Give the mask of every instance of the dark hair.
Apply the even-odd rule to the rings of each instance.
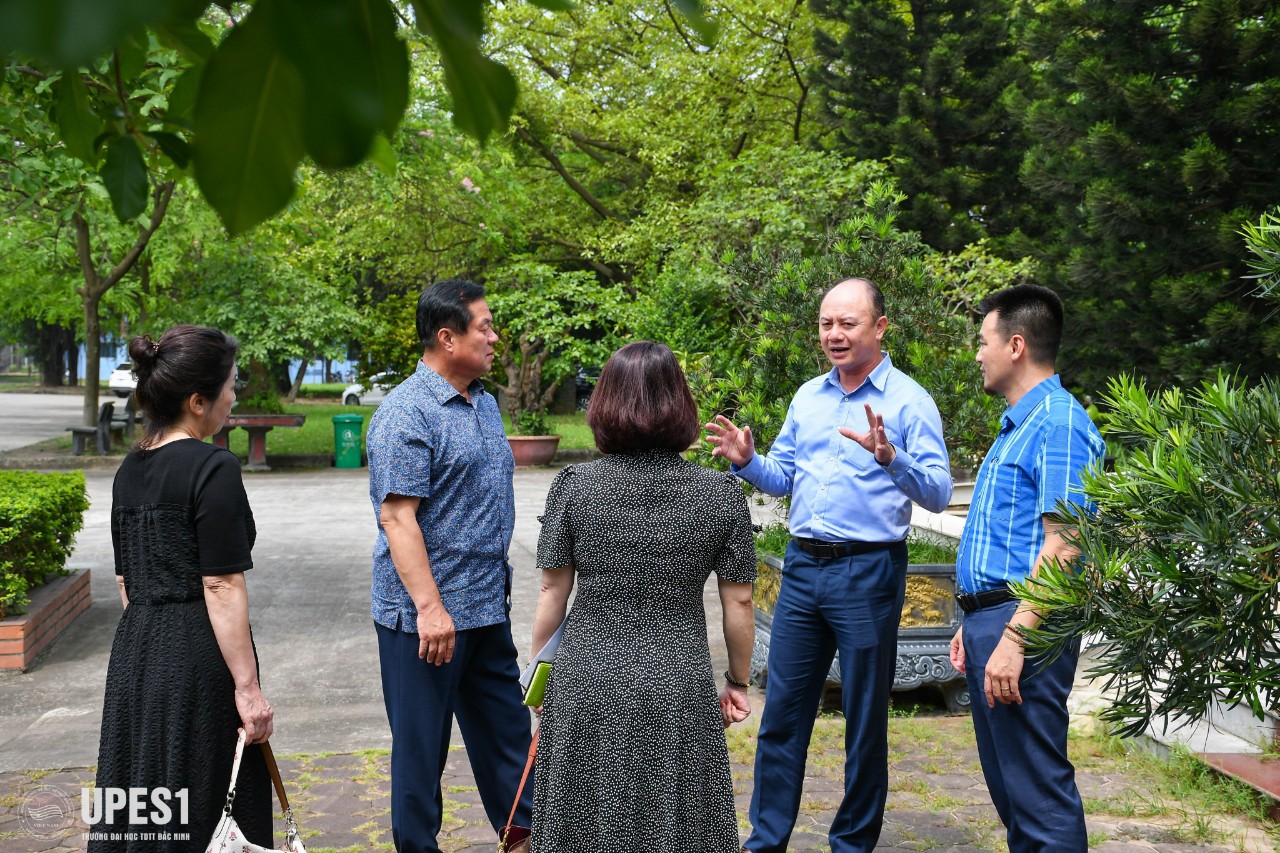
[[[432,349],[436,346],[438,331],[443,328],[448,328],[457,333],[464,333],[473,320],[469,305],[485,296],[484,287],[465,279],[445,279],[431,285],[424,290],[419,298],[416,317],[416,328],[423,349]]]
[[[135,393],[137,404],[147,417],[147,429],[135,447],[145,448],[151,445],[165,429],[180,420],[187,400],[194,393],[213,401],[220,395],[224,384],[234,368],[239,345],[235,338],[217,329],[191,325],[178,325],[169,329],[155,342],[148,336],[134,337],[128,346],[137,382]]]
[[[857,282],[864,285],[873,309],[873,321],[886,314],[886,310],[884,294],[879,285],[867,278],[859,277],[851,277],[842,280],[831,286],[824,294],[824,299],[837,287],[848,282]]]
[[[979,303],[978,312],[983,316],[993,312],[997,313],[996,328],[1006,340],[1017,334],[1021,335],[1026,342],[1030,356],[1038,364],[1051,366],[1055,363],[1061,343],[1064,321],[1063,305],[1057,294],[1048,288],[1032,284],[1021,284],[989,295]]]
[[[700,431],[697,408],[684,375],[673,353],[666,345],[647,341],[639,341],[626,345],[615,352],[604,365],[589,403],[587,421],[600,451],[607,454],[631,452],[659,448],[683,452],[697,439]]]

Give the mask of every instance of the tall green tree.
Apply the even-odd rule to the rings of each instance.
[[[1012,29],[1015,0],[814,0],[814,9],[826,22],[817,34],[817,48],[824,60],[817,76],[825,121],[837,131],[832,144],[858,160],[885,160],[907,199],[900,214],[903,227],[921,232],[926,243],[938,249],[956,250],[983,237],[999,238],[1011,234],[1027,216],[1028,196],[1016,177],[1025,142],[1019,127],[1001,102],[1006,88],[1020,85],[1028,76],[1028,65],[1015,44]]]
[[[164,150],[181,169],[190,155],[199,187],[231,233],[239,233],[280,212],[295,192],[294,173],[306,155],[323,168],[350,167],[385,150],[385,140],[399,124],[408,105],[409,69],[407,47],[396,31],[402,23],[436,46],[455,124],[482,142],[506,127],[518,92],[511,70],[482,53],[488,0],[256,0],[249,2],[194,0],[106,0],[84,3],[0,2],[0,51],[10,67],[48,74],[136,55],[152,37],[181,52],[192,65],[185,78],[195,109],[185,128],[197,143],[191,152]],[[705,43],[714,39],[714,25],[703,16],[699,0],[674,0],[690,32]],[[81,126],[102,118],[81,102],[62,103],[63,116]],[[130,176],[108,189],[118,208],[136,196],[140,181]],[[529,0],[543,10],[564,10],[572,5],[565,0]],[[65,143],[73,146],[79,134],[62,123],[59,130]]]
[[[51,72],[11,62],[3,71],[4,100],[0,104],[0,188],[8,211],[30,217],[50,240],[69,244],[79,273],[76,289],[82,306],[86,370],[83,419],[87,425],[97,422],[98,376],[104,298],[133,271],[165,217],[175,187],[177,163],[187,156],[187,143],[164,126],[168,94],[182,64],[177,54],[142,35],[94,65]],[[66,281],[55,273],[50,280]]]
[[[1238,365],[1245,375],[1256,376],[1280,369],[1280,326],[1266,320],[1271,310],[1252,295],[1240,229],[1280,199],[1280,169],[1276,169],[1275,142],[1280,132],[1280,8],[1274,0],[1183,0],[1179,2],[1054,0],[1044,4],[1027,29],[1026,48],[1044,71],[1035,97],[1016,105],[1034,146],[1026,154],[1021,173],[1030,189],[1053,206],[1053,226],[1038,247],[1056,286],[1071,306],[1073,344],[1064,351],[1064,363],[1096,387],[1119,369],[1133,369],[1158,384],[1192,381]]]
[[[797,387],[830,368],[819,346],[816,320],[824,293],[837,281],[856,275],[873,279],[884,291],[889,325],[883,342],[896,366],[918,381],[933,397],[941,413],[952,468],[975,470],[993,437],[1001,406],[995,398],[981,394],[973,350],[974,328],[967,314],[954,312],[926,261],[930,251],[915,232],[903,231],[897,225],[897,209],[907,199],[884,180],[869,187],[861,203],[820,248],[807,254],[791,250],[772,256],[755,253],[739,257],[732,266],[735,300],[744,307],[745,317],[740,333],[745,340],[745,354],[736,365],[708,381],[703,398],[704,416],[727,412],[751,427],[759,445],[765,449],[775,440]]]

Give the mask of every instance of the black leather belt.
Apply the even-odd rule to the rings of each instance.
[[[1015,600],[1013,593],[1007,588],[989,590],[977,593],[957,593],[955,597],[958,604],[963,611],[967,613]]]
[[[868,553],[901,544],[898,542],[865,542],[857,541],[835,542],[827,542],[820,540],[798,537],[792,538],[799,549],[819,560],[827,560],[838,559],[860,554]]]

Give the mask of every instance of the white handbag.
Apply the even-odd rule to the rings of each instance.
[[[234,801],[237,778],[246,741],[242,730],[238,739],[227,798],[221,817],[205,853],[307,853],[299,837],[298,828],[288,801],[274,756],[268,743],[262,743],[261,748],[272,779],[285,821],[285,845],[282,851],[275,851],[270,848],[265,848],[247,841],[232,815],[232,805]]]

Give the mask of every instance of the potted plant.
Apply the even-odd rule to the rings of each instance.
[[[581,364],[601,364],[618,343],[617,331],[624,307],[619,289],[602,285],[593,272],[562,272],[544,264],[528,261],[508,265],[494,272],[486,283],[489,290],[488,300],[500,338],[498,350],[502,381],[494,382],[503,394],[504,404],[511,416],[512,434],[508,436],[517,465],[547,464],[554,457],[560,437],[551,433],[546,418],[547,410],[565,381],[573,381]]]
[[[932,539],[914,530],[908,538],[908,578],[897,642],[898,657],[893,690],[911,690],[928,684],[939,687],[949,711],[966,711],[970,702],[965,678],[950,666],[948,647],[959,623],[955,602],[955,544],[942,538]],[[790,537],[785,523],[775,522],[764,527],[756,536],[758,574],[753,593],[757,627],[752,659],[752,679],[763,683],[767,678],[767,656],[773,612],[781,585],[782,557]],[[828,682],[840,683],[838,656],[828,672]]]

